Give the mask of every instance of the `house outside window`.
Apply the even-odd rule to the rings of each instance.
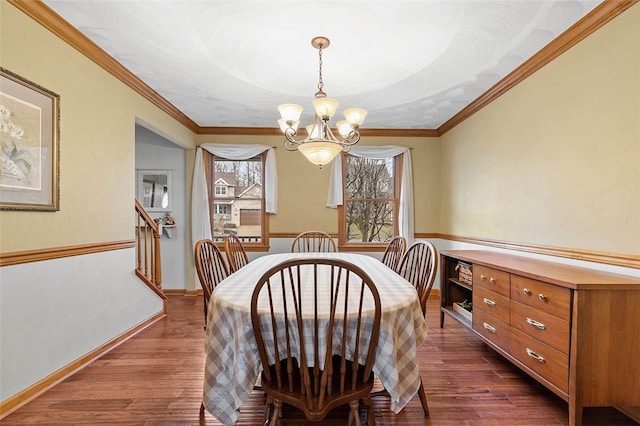
[[[339,209],[339,245],[346,250],[383,250],[387,243],[394,235],[398,235],[398,217],[400,186],[401,157],[397,156],[381,159],[375,159],[344,155],[343,189],[344,199],[343,204]]]
[[[238,236],[247,250],[255,249],[260,250],[264,249],[268,243],[268,217],[265,213],[265,205],[263,185],[264,179],[264,154],[247,160],[229,160],[210,155],[207,161],[207,176],[209,180],[209,200],[211,216],[210,218],[213,240],[218,243],[222,243],[227,235],[232,234]]]

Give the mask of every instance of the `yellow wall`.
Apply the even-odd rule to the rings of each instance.
[[[640,253],[640,62],[639,47],[640,5],[636,5],[513,89],[440,138],[391,138],[363,137],[361,144],[403,145],[412,147],[416,206],[416,233],[438,233],[618,253]],[[2,66],[61,95],[60,212],[50,213],[0,211],[0,252],[14,251],[131,239],[132,202],[135,193],[134,124],[138,118],[187,149],[187,179],[191,179],[194,146],[206,142],[233,143],[265,143],[276,147],[279,176],[279,213],[271,218],[271,232],[293,233],[312,228],[337,232],[337,211],[325,207],[329,169],[320,170],[304,160],[299,153],[284,150],[280,136],[197,136],[6,2],[0,0]]]
[[[264,144],[276,147],[276,154],[278,173],[278,213],[270,218],[270,233],[295,233],[311,229],[322,230],[333,233],[338,233],[338,219],[337,210],[326,207],[330,167],[319,168],[308,161],[298,152],[289,152],[282,146],[283,136],[230,136],[204,135],[198,137],[198,143],[231,143]],[[358,145],[393,145],[411,147],[415,188],[415,229],[417,233],[437,232],[437,210],[436,205],[438,182],[438,167],[439,147],[438,138],[397,138],[363,137]]]
[[[60,212],[28,212],[0,211],[0,252],[7,252],[101,242],[133,239],[133,201],[135,197],[134,131],[136,117],[161,130],[185,147],[195,147],[195,135],[85,57],[8,3],[2,0],[0,4],[0,40],[1,66],[60,95]]]
[[[440,223],[442,232],[458,235],[607,252],[640,254],[640,30],[640,3],[624,13],[442,137],[442,174]]]

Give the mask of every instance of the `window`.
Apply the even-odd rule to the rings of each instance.
[[[213,240],[221,244],[228,234],[235,234],[239,237],[246,249],[262,250],[267,247],[268,220],[265,211],[265,206],[263,185],[264,179],[264,154],[247,160],[231,160],[209,155],[206,164],[209,193],[210,217]]]
[[[214,204],[214,214],[218,215],[229,215],[231,210],[230,209],[230,205],[226,204]]]
[[[364,246],[382,248],[394,235],[398,235],[398,214],[400,186],[400,175],[401,161],[399,156],[382,159],[375,159],[346,155],[344,161],[343,185],[344,203],[340,209],[339,243],[343,247],[351,246],[355,249],[360,249]]]

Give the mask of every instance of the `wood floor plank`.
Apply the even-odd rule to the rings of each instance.
[[[71,424],[78,425],[221,425],[207,412],[202,422],[199,417],[204,367],[204,332],[202,328],[202,297],[171,295],[167,297],[169,315],[0,421],[3,426],[36,424],[43,425]],[[418,359],[430,409],[430,418],[425,418],[417,396],[398,414],[391,412],[387,397],[372,397],[375,420],[378,425],[489,426],[543,426],[568,424],[567,403],[539,384],[485,345],[468,329],[450,318],[446,320],[444,329],[439,328],[438,299],[428,301],[429,338],[418,351]],[[586,408],[584,414],[584,425],[615,426],[636,425],[634,421],[613,408]],[[238,426],[255,426],[263,423],[264,394],[255,390],[242,407]],[[280,426],[299,426],[309,424],[301,413],[287,410]],[[322,425],[345,425],[347,411],[339,408]]]

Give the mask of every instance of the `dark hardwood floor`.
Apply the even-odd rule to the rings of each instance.
[[[204,364],[204,343],[202,297],[188,296],[169,296],[168,316],[119,346],[107,354],[0,421],[2,425],[49,424],[187,425],[200,423],[199,415]],[[429,338],[419,350],[419,362],[431,413],[430,418],[425,418],[417,396],[399,415],[392,412],[385,397],[373,398],[377,425],[568,425],[567,403],[531,379],[477,339],[467,328],[447,316],[444,329],[439,328],[438,300],[429,300]],[[637,423],[612,408],[587,408],[584,414],[584,424],[589,425],[633,425]],[[238,425],[260,425],[262,421],[264,399],[260,391],[254,391],[249,400],[243,405]],[[298,413],[287,411],[281,425],[294,426],[307,424]],[[323,425],[346,425],[346,411],[334,413]],[[207,412],[202,425],[220,425]]]

